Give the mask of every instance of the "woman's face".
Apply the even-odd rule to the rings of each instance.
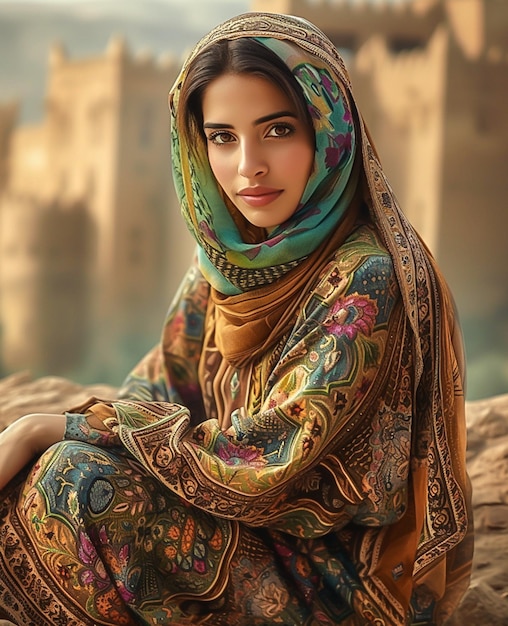
[[[295,107],[290,99],[272,82],[254,75],[229,73],[216,78],[206,89],[202,100],[204,128],[207,140],[208,157],[213,174],[227,196],[245,218],[254,225],[270,230],[289,219],[298,207],[314,163],[314,134],[305,121],[298,118]]]

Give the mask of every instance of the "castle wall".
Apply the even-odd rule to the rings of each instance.
[[[157,67],[149,57],[135,62],[126,63],[123,67],[119,119],[118,173],[116,194],[115,229],[115,301],[128,313],[123,320],[127,325],[129,316],[136,316],[143,309],[146,324],[160,326],[162,317],[190,261],[191,239],[177,208],[177,203],[174,195],[170,161],[168,92],[176,76],[178,65],[174,62]]]
[[[508,95],[508,59],[490,60],[487,52],[478,60],[472,63],[456,49],[450,59],[446,103],[446,125],[444,131],[445,154],[443,164],[442,205],[438,252],[439,259],[446,271],[464,317],[484,317],[486,313],[496,313],[508,307],[506,284],[506,269],[508,265],[508,247],[506,243],[506,197],[508,190],[506,167],[508,160],[508,118],[506,114],[506,102]]]
[[[18,111],[18,105],[15,101],[11,103],[0,104],[0,195],[6,185],[9,167],[9,157],[11,146],[12,133],[17,119]]]
[[[385,38],[377,37],[370,40],[361,48],[350,64],[353,87],[360,108],[373,137],[385,170],[404,211],[431,249],[436,249],[438,241],[439,215],[441,207],[440,188],[441,180],[444,99],[448,39],[445,31],[437,30],[427,47],[414,49],[396,54],[390,51]]]
[[[110,371],[124,371],[126,361],[131,367],[147,348],[147,338],[154,342],[158,339],[165,314],[172,298],[191,259],[193,248],[190,236],[180,216],[173,190],[170,160],[168,93],[178,70],[176,62],[158,63],[147,57],[134,59],[125,51],[121,54],[117,49],[119,87],[116,113],[117,139],[115,146],[115,174],[112,183],[112,198],[108,211],[113,236],[105,238],[109,254],[108,265],[99,271],[102,282],[98,287],[100,309],[95,316],[94,343],[91,347],[92,359],[98,360]]]
[[[115,201],[119,136],[118,113],[120,97],[120,69],[118,59],[114,54],[107,54],[99,58],[76,61],[52,52],[45,105],[46,114],[44,123],[47,130],[47,148],[51,171],[49,176],[53,196],[68,199],[85,198],[98,233],[94,273],[106,282],[110,281],[110,269],[112,262],[112,249],[111,244],[115,237],[113,211]]]
[[[50,153],[48,149],[48,130],[46,124],[29,125],[18,128],[13,132],[9,157],[9,168],[8,189],[11,193],[31,196],[48,199],[54,195],[54,186],[52,174]]]
[[[57,356],[65,349],[75,357],[89,354],[85,375],[110,380],[113,371],[122,377],[130,367],[159,335],[165,311],[189,262],[193,251],[189,235],[175,207],[169,156],[169,115],[166,96],[178,69],[177,62],[157,63],[147,58],[133,58],[121,40],[113,40],[103,56],[82,60],[70,60],[57,45],[51,49],[44,119],[39,125],[21,127],[14,132],[10,157],[10,172],[6,199],[0,208],[4,245],[0,245],[0,277],[3,360],[8,369],[24,366],[39,368],[45,360],[47,372],[76,361]],[[68,236],[76,250],[76,264],[69,258],[63,266],[53,263],[47,249],[54,234],[62,238],[74,222],[76,201],[85,206],[86,222]],[[62,242],[53,242],[60,261],[65,255]],[[85,260],[78,251],[80,244],[87,246],[86,267],[79,265]],[[67,285],[74,271],[79,293]],[[55,308],[70,313],[64,317],[55,313]],[[27,328],[35,339],[27,344]],[[48,211],[56,203],[59,212]],[[11,241],[20,233],[15,248]],[[85,346],[81,339],[90,333]]]
[[[403,47],[424,42],[429,38],[442,17],[443,11],[441,0],[414,0],[410,2],[403,0],[388,1],[370,0],[253,0],[251,4],[253,11],[280,13],[299,16],[309,20],[329,36],[336,47],[356,50],[372,37],[381,34],[389,39],[395,47]]]
[[[3,200],[0,216],[0,282],[1,286],[0,321],[4,367],[9,370],[30,368],[35,373],[43,372],[64,373],[77,364],[83,356],[84,348],[88,340],[89,320],[89,243],[91,239],[89,216],[81,206],[63,207],[43,204],[28,197],[10,195]]]

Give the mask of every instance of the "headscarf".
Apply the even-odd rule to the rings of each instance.
[[[413,458],[411,487],[415,504],[413,529],[421,529],[413,575],[437,592],[452,607],[467,585],[470,566],[472,519],[470,507],[470,488],[465,466],[464,365],[461,340],[452,297],[431,255],[403,214],[384,174],[375,149],[354,100],[349,77],[338,51],[324,34],[305,20],[289,16],[265,13],[250,13],[228,20],[202,39],[191,54],[170,96],[173,120],[178,106],[178,95],[190,61],[206,47],[220,40],[252,37],[266,45],[286,62],[301,86],[313,118],[316,134],[316,166],[307,186],[300,206],[291,220],[281,226],[261,245],[244,243],[221,197],[205,158],[197,162],[173,126],[173,161],[176,185],[186,220],[198,243],[200,268],[216,292],[212,297],[220,313],[218,320],[228,319],[219,334],[230,324],[240,331],[236,341],[248,345],[242,323],[245,305],[250,316],[259,322],[264,310],[257,311],[257,300],[273,282],[269,305],[283,296],[285,280],[318,254],[323,243],[332,241],[359,199],[367,204],[371,219],[391,256],[412,338],[413,360]],[[341,170],[335,188],[325,201],[313,202],[334,166]],[[266,349],[282,314],[251,344]],[[235,278],[243,273],[255,277],[257,290]],[[321,261],[306,268],[315,275],[319,273]],[[356,164],[360,167],[357,181]]]
[[[222,38],[223,33],[214,30],[191,53],[171,93],[173,174],[184,218],[197,243],[199,267],[212,288],[212,299],[215,305],[214,323],[216,340],[221,352],[229,363],[241,367],[252,357],[262,354],[274,344],[294,320],[295,313],[312,280],[351,231],[357,218],[359,206],[358,188],[359,168],[356,147],[356,132],[348,94],[327,63],[292,42],[258,34],[254,39],[271,50],[288,66],[302,91],[315,132],[315,156],[314,165],[299,205],[291,218],[276,228],[260,242],[249,242],[243,229],[238,226],[238,219],[227,205],[210,168],[204,142],[187,145],[185,134],[179,132],[177,115],[180,93],[190,65],[203,49]]]
[[[197,242],[200,268],[210,284],[219,292],[226,295],[239,294],[279,280],[319,247],[334,232],[355,194],[357,177],[352,175],[355,155],[355,130],[347,94],[341,90],[325,63],[313,57],[292,43],[268,37],[255,37],[258,41],[271,50],[286,63],[301,88],[315,128],[315,164],[299,206],[292,217],[271,232],[264,241],[253,243],[246,242],[223,198],[209,166],[204,142],[199,142],[191,148],[177,129],[176,115],[181,87],[184,82],[189,65],[205,46],[212,44],[215,39],[212,35],[199,45],[190,56],[170,96],[173,121],[172,146],[174,179],[184,218]],[[322,197],[325,185],[328,193]]]

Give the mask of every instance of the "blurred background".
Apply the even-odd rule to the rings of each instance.
[[[251,10],[289,13],[308,18],[326,32],[345,56],[358,100],[401,206],[434,253],[455,294],[465,337],[468,367],[468,399],[478,399],[508,392],[508,261],[506,196],[508,191],[508,2],[504,0],[77,0],[0,2],[0,316],[0,375],[28,369],[36,376],[56,373],[82,383],[102,382],[119,385],[129,370],[158,339],[164,315],[193,254],[193,246],[180,217],[172,188],[167,93],[187,52],[203,34],[228,17]]]

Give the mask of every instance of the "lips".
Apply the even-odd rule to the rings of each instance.
[[[237,194],[245,203],[253,207],[258,207],[267,205],[274,201],[282,194],[283,190],[265,187],[254,187],[250,188],[241,189]]]

